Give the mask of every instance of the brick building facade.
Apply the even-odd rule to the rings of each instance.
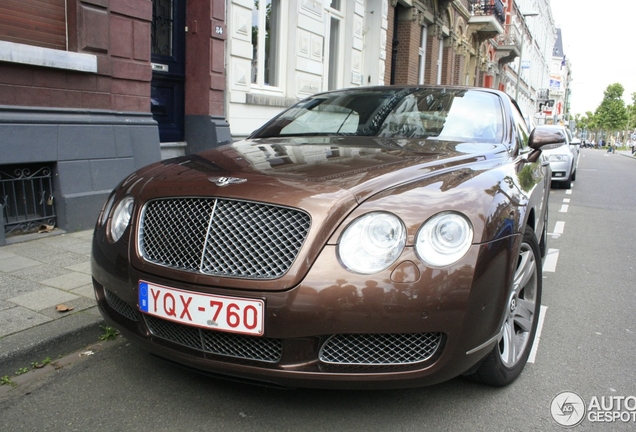
[[[306,0],[195,0],[23,0],[0,4],[0,119],[0,222],[8,233],[33,229],[40,223],[53,224],[67,230],[90,228],[112,188],[133,170],[167,156],[194,153],[247,135],[290,104],[316,92],[345,87],[385,84],[431,84],[493,87],[518,95],[531,112],[544,73],[540,67],[520,75],[519,56],[539,63],[545,50],[550,57],[553,27],[548,0]],[[539,5],[544,26],[528,25],[520,12]],[[41,181],[33,198],[24,196],[25,182]]]
[[[0,207],[0,223],[8,234],[31,231],[41,224],[53,224],[67,230],[87,229],[93,226],[100,208],[115,185],[134,170],[160,159],[163,141],[188,142],[193,152],[210,145],[209,140],[229,141],[229,129],[224,117],[225,72],[224,68],[225,0],[188,2],[181,0],[25,0],[3,4],[0,16]],[[191,24],[189,33],[185,21],[177,21],[187,13]],[[162,139],[162,127],[171,134],[169,140]]]

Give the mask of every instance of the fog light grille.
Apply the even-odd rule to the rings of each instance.
[[[320,360],[328,364],[351,365],[403,365],[426,361],[434,355],[440,345],[442,337],[442,333],[412,333],[408,334],[340,334],[331,336],[324,344],[320,352]]]
[[[197,350],[217,355],[250,360],[274,363],[278,362],[282,355],[282,344],[281,340],[214,331],[183,325],[148,315],[144,315],[145,321],[151,333],[156,336]]]
[[[105,288],[104,289],[104,293],[107,304],[113,309],[117,312],[129,319],[133,321],[138,322],[139,320],[137,311],[126,303],[114,293]]]

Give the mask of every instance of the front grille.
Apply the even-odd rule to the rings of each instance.
[[[177,269],[217,276],[226,276],[253,279],[273,279],[282,276],[293,263],[305,239],[310,227],[310,216],[304,212],[288,208],[251,202],[209,198],[173,198],[149,201],[143,209],[139,234],[139,245],[143,259],[156,264]]]
[[[110,307],[122,315],[131,320],[136,322],[139,321],[137,311],[130,306],[115,294],[108,289],[104,288],[104,293],[106,301]]]
[[[331,336],[325,343],[320,352],[320,360],[326,363],[340,365],[406,365],[425,361],[431,358],[440,346],[442,333],[411,333],[409,334],[340,334]]]
[[[188,326],[165,320],[149,315],[143,315],[148,328],[153,335],[200,351],[217,355],[249,360],[275,363],[280,360],[282,353],[282,340],[214,331]]]

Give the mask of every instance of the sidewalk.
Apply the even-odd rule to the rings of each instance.
[[[49,234],[35,234],[7,239],[8,245],[0,247],[0,376],[13,375],[17,370],[49,357],[53,359],[97,341],[103,331],[99,328],[103,323],[95,303],[90,273],[90,258],[92,230],[70,233],[56,230]]]

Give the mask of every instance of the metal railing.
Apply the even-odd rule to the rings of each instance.
[[[513,24],[505,25],[505,32],[495,38],[498,46],[514,46],[520,49],[521,45],[521,34],[517,27]]]
[[[471,0],[469,2],[471,14],[475,16],[495,16],[496,18],[501,24],[505,24],[505,16],[504,5],[502,0]]]
[[[49,165],[35,164],[26,165],[0,166],[0,208],[2,212],[0,219],[0,226],[2,226],[2,218],[4,223],[4,234],[8,235],[33,232],[38,230],[44,224],[49,229],[56,225],[56,219],[55,208],[53,204],[53,192],[52,169]]]

